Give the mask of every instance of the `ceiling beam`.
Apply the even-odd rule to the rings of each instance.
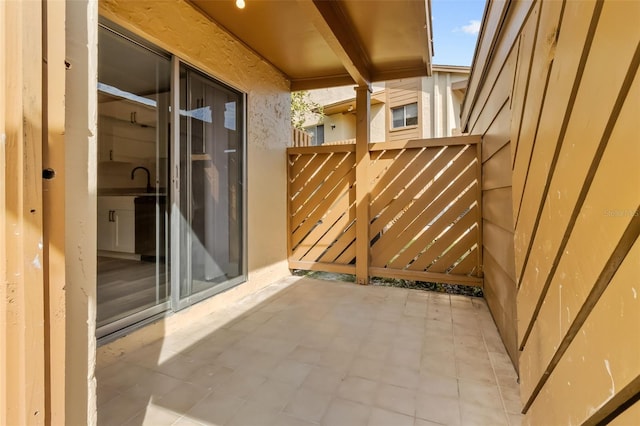
[[[426,66],[418,66],[413,68],[391,69],[380,72],[375,73],[372,77],[372,81],[376,82],[379,81],[386,81],[400,79],[417,77],[430,76]]]
[[[293,91],[309,90],[322,88],[342,86],[353,85],[355,80],[348,74],[342,74],[344,75],[309,78],[294,78],[290,79],[290,90]]]
[[[371,80],[371,62],[358,39],[352,30],[353,24],[348,18],[337,0],[298,0],[298,2],[323,38],[338,57],[355,83],[360,86],[370,86]]]

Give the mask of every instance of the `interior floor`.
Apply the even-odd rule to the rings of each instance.
[[[160,272],[158,276],[159,285],[156,291],[156,261],[132,260],[98,256],[97,263],[97,298],[98,302],[97,313],[98,326],[155,305],[167,299],[166,275],[164,264],[160,263]]]

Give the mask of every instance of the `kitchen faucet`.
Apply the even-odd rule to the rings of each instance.
[[[151,186],[150,179],[150,174],[149,170],[145,167],[141,166],[137,166],[132,170],[131,175],[131,179],[134,180],[136,170],[141,169],[145,171],[147,175],[147,181],[146,192],[149,193],[153,192],[154,188]]]

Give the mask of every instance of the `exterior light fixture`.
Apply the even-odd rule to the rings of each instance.
[[[236,0],[236,6],[240,9],[244,9],[245,7],[245,1],[243,0]]]

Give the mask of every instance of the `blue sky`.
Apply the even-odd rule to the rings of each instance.
[[[465,65],[470,66],[472,61],[478,33],[485,5],[485,0],[432,0],[432,16],[434,51],[433,64],[442,65]]]

